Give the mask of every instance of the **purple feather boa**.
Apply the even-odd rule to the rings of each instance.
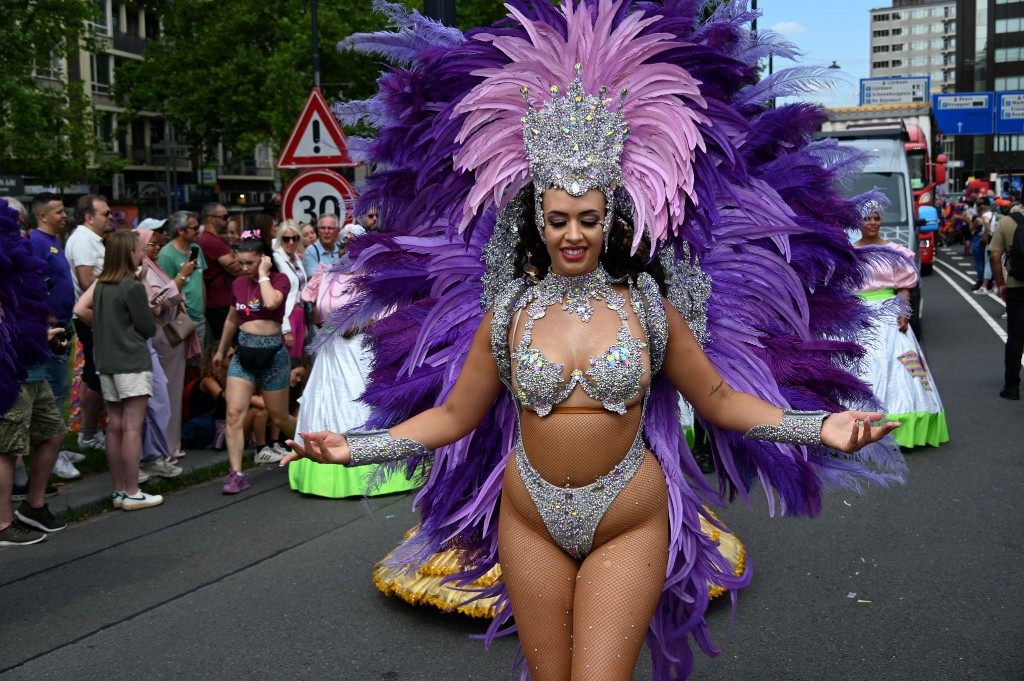
[[[694,160],[694,200],[688,198],[673,246],[685,238],[713,281],[708,316],[708,355],[731,386],[791,408],[840,410],[842,404],[875,404],[871,391],[850,372],[863,352],[855,338],[872,320],[854,292],[864,280],[866,264],[878,255],[853,250],[845,232],[859,225],[857,202],[844,200],[834,188],[864,160],[828,142],[811,142],[825,114],[819,106],[801,103],[768,110],[764,102],[815,81],[819,72],[796,70],[759,82],[757,60],[769,54],[793,56],[794,46],[766,31],[752,37],[747,27],[754,14],[739,0],[722,3],[707,23],[697,23],[703,1],[668,0],[615,4],[614,26],[636,11],[658,17],[643,34],[666,33],[681,44],[653,58],[683,68],[700,82],[708,123],[698,127],[705,149]],[[490,43],[444,30],[396,4],[377,2],[397,31],[349,37],[343,46],[392,58],[373,99],[334,107],[343,123],[362,121],[379,127],[376,137],[360,145],[366,160],[380,168],[365,183],[359,204],[378,206],[386,232],[358,237],[350,243],[350,259],[335,271],[356,271],[357,301],[329,315],[327,326],[338,329],[375,322],[366,334],[375,359],[364,400],[374,408],[371,427],[388,427],[443,401],[453,387],[480,319],[481,254],[496,224],[495,206],[477,214],[461,234],[457,231],[475,176],[454,171],[453,160],[465,115],[452,115],[461,100],[481,81],[480,69],[502,69],[509,59]],[[825,489],[857,489],[901,481],[905,468],[893,443],[875,445],[851,458],[802,447],[753,442],[705,423],[711,438],[719,485],[711,486],[699,472],[681,433],[675,388],[661,374],[652,381],[644,437],[663,468],[670,492],[671,554],[664,591],[648,634],[656,680],[688,676],[694,663],[689,638],[708,655],[716,654],[704,617],[709,582],[735,590],[750,582],[751,571],[734,577],[700,527],[703,504],[748,497],[754,484],[763,485],[775,511],[810,516],[821,510]],[[416,567],[441,549],[461,548],[466,569],[450,579],[468,585],[498,560],[496,526],[503,468],[513,444],[517,411],[510,395],[504,395],[472,434],[436,452],[432,464],[417,459],[403,464],[406,475],[425,475],[426,483],[414,500],[421,517],[421,531],[395,554],[395,564]],[[545,22],[564,37],[567,25],[559,9],[544,1],[512,0],[509,5],[529,20]],[[500,597],[499,612],[484,640],[509,632],[507,598],[499,582],[482,595]],[[488,34],[528,38],[520,22],[506,18],[487,30]]]

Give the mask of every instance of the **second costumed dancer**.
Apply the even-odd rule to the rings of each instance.
[[[786,46],[745,30],[752,17],[740,3],[725,3],[707,23],[698,21],[702,2],[512,3],[507,21],[464,34],[380,2],[397,26],[396,33],[354,37],[349,45],[387,55],[399,64],[381,77],[378,97],[336,109],[345,122],[363,118],[379,128],[374,140],[351,140],[354,151],[383,169],[370,177],[362,201],[377,206],[391,231],[354,239],[350,250],[359,298],[336,314],[338,328],[376,318],[367,335],[376,361],[364,400],[374,408],[367,433],[303,433],[304,445],[287,458],[348,465],[401,466],[426,478],[416,498],[420,530],[391,555],[389,566],[412,573],[446,549],[459,556],[454,582],[470,585],[500,562],[501,578],[478,593],[497,600],[487,640],[505,632],[513,614],[528,673],[537,681],[571,678],[630,679],[645,639],[657,679],[686,677],[692,669],[691,637],[706,654],[716,654],[704,617],[710,588],[743,586],[700,522],[718,523],[701,506],[747,495],[756,480],[786,513],[811,516],[820,510],[823,489],[903,480],[904,464],[891,438],[869,388],[847,370],[863,352],[854,339],[871,314],[854,292],[865,278],[865,264],[843,231],[858,225],[858,207],[829,189],[853,161],[830,143],[807,143],[825,115],[814,106],[765,107],[798,79],[777,74],[758,82],[757,59]],[[692,404],[710,438],[719,487],[707,483],[690,454],[680,425],[679,394]]]

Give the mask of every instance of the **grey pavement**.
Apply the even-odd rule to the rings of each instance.
[[[0,550],[0,679],[345,679],[374,681],[448,679],[508,679],[517,641],[506,636],[487,651],[471,636],[483,633],[485,622],[410,606],[377,593],[370,578],[374,562],[396,545],[415,520],[410,493],[362,501],[307,498],[288,489],[285,471],[266,466],[251,471],[252,490],[236,497],[221,496],[219,480],[174,493],[163,506],[134,513],[112,512],[75,524],[39,546]],[[1024,595],[1019,576],[1024,554],[1024,403],[1000,400],[1002,343],[953,287],[969,284],[932,275],[924,280],[924,324],[928,358],[946,406],[952,441],[940,448],[909,452],[909,484],[888,490],[829,494],[817,519],[769,518],[763,495],[719,513],[746,543],[754,569],[754,582],[740,593],[734,619],[728,600],[713,604],[707,618],[721,655],[713,660],[698,653],[693,679],[788,681],[960,680],[1021,681],[1024,677]],[[971,296],[998,321],[1001,309],[993,299]],[[650,679],[650,664],[644,652],[634,678]]]

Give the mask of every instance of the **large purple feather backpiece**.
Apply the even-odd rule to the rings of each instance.
[[[671,47],[644,58],[654,73],[681,68],[698,86],[698,94],[686,100],[693,107],[692,184],[645,211],[677,256],[686,242],[713,284],[707,312],[708,355],[731,385],[782,406],[805,409],[877,404],[869,389],[849,372],[863,352],[854,339],[871,321],[853,291],[863,282],[866,256],[851,247],[845,230],[860,223],[856,202],[843,200],[833,186],[856,170],[859,159],[829,143],[809,141],[825,116],[819,106],[798,103],[770,110],[768,100],[819,83],[820,71],[796,69],[759,82],[757,60],[769,55],[792,56],[796,48],[767,31],[751,36],[746,2],[723,2],[707,22],[698,23],[702,1],[641,2],[588,0],[569,13],[610,30],[644,20],[641,38],[662,34]],[[352,139],[354,153],[377,168],[362,188],[361,203],[379,207],[385,231],[356,238],[349,247],[359,293],[357,302],[333,314],[329,326],[377,320],[367,334],[376,359],[364,400],[374,408],[372,427],[387,427],[443,401],[454,384],[473,335],[482,317],[483,250],[494,231],[499,209],[519,180],[508,183],[506,191],[476,194],[477,170],[455,170],[467,99],[488,74],[509,68],[511,58],[495,45],[527,46],[535,35],[554,41],[568,34],[565,12],[542,0],[509,2],[515,16],[463,36],[397,4],[377,2],[395,30],[349,37],[339,47],[377,54],[393,63],[379,78],[379,94],[367,101],[335,104],[341,123],[365,122],[378,128],[374,138]],[[663,597],[652,622],[649,638],[656,680],[687,676],[693,665],[690,637],[708,654],[716,654],[704,621],[708,581],[736,589],[749,581],[750,573],[732,577],[712,542],[700,532],[701,504],[748,496],[754,483],[762,484],[775,510],[812,516],[821,509],[823,491],[831,486],[853,489],[903,480],[904,464],[893,444],[877,444],[853,458],[834,457],[801,447],[754,442],[705,424],[712,441],[719,486],[709,485],[692,460],[679,426],[677,393],[663,375],[652,382],[645,428],[647,442],[661,464],[670,488],[671,556]],[[413,567],[443,548],[463,549],[467,584],[497,560],[496,520],[502,467],[513,444],[517,408],[506,394],[471,435],[436,452],[415,503],[422,519],[421,530],[395,560]],[[511,610],[503,608],[491,626],[487,639],[504,632]],[[408,474],[424,470],[422,460],[405,464]],[[506,599],[500,583],[487,592]]]
[[[0,199],[0,414],[6,413],[13,405],[19,393],[19,382],[25,378],[28,368],[50,358],[46,343],[48,326],[47,292],[44,280],[44,264],[32,254],[29,240],[21,236],[18,223],[18,213]]]

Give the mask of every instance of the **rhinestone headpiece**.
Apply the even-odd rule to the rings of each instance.
[[[872,214],[877,212],[880,216],[884,214],[884,209],[880,201],[876,200],[870,200],[861,205],[860,213],[862,218],[866,218]]]
[[[551,99],[538,108],[530,101],[528,89],[524,87],[520,90],[530,109],[523,118],[525,147],[535,188],[536,220],[543,241],[544,220],[541,205],[542,192],[551,187],[561,188],[573,196],[578,197],[595,188],[602,190],[606,198],[606,215],[603,229],[607,240],[612,218],[614,190],[622,181],[621,156],[629,130],[620,109],[627,95],[626,89],[621,92],[619,106],[616,110],[608,109],[611,98],[606,98],[607,88],[601,87],[597,96],[587,94],[583,85],[581,64],[575,64],[576,77],[562,95],[558,86],[551,86]]]

